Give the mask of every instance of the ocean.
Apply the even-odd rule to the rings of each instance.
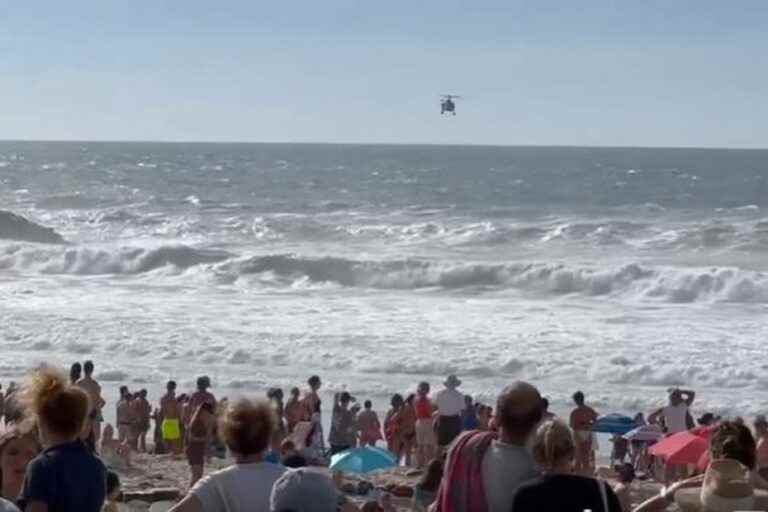
[[[682,386],[698,391],[694,412],[753,415],[768,410],[768,152],[758,150],[164,143],[0,142],[0,383],[18,379],[43,360],[63,365],[92,358],[110,397],[120,384],[148,388],[155,399],[169,377],[190,388],[198,374],[210,374],[217,396],[261,393],[269,387],[302,385],[310,374],[320,374],[327,392],[345,389],[384,408],[391,393],[411,391],[420,379],[438,385],[451,372],[463,379],[462,389],[489,403],[506,383],[523,378],[535,383],[557,411],[565,411],[578,388],[599,411],[635,413],[664,403],[667,387]]]

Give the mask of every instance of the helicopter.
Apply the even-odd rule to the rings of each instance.
[[[459,99],[462,97],[458,95],[443,94],[445,95],[441,95],[441,116],[447,112],[455,116],[456,115],[455,108],[455,104],[454,99]]]

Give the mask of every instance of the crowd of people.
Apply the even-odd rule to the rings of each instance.
[[[593,430],[599,416],[580,391],[573,395],[574,408],[564,421],[548,410],[548,400],[531,384],[517,381],[501,391],[494,407],[481,404],[459,391],[461,381],[451,374],[435,394],[427,382],[418,383],[413,393],[394,395],[382,422],[369,400],[361,404],[347,391],[334,394],[328,437],[323,431],[321,381],[316,375],[308,379],[306,390],[292,388],[285,402],[282,389],[270,389],[264,399],[216,400],[208,377],[198,377],[193,393],[177,395],[177,384],[170,380],[154,409],[144,389],[132,393],[125,385],[115,406],[116,425],[104,424],[105,401],[91,361],[72,366],[69,377],[53,367],[37,368],[23,386],[10,385],[0,401],[6,428],[0,439],[0,511],[79,512],[115,511],[120,493],[119,469],[131,464],[131,453],[150,450],[188,460],[191,478],[188,493],[172,508],[173,512],[223,511],[321,512],[394,510],[387,495],[359,506],[346,499],[337,482],[312,467],[327,465],[330,457],[355,447],[374,446],[383,440],[400,464],[420,469],[422,476],[413,493],[413,508],[438,512],[499,512],[568,511],[643,512],[667,510],[673,503],[685,510],[717,511],[768,510],[768,422],[760,416],[751,431],[740,418],[728,422],[708,413],[698,420],[712,430],[706,468],[667,465],[661,479],[666,483],[661,494],[633,507],[629,496],[636,470],[649,454],[615,436],[612,458],[618,475],[612,486],[595,476],[595,438]],[[645,417],[638,414],[635,422],[657,425],[668,435],[688,431],[695,425],[690,409],[696,397],[692,391],[675,389],[669,391],[669,404]],[[234,464],[205,476],[205,463],[211,456],[228,452]],[[145,440],[155,423],[152,444]]]

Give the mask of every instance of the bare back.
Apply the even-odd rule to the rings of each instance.
[[[167,394],[161,398],[160,403],[160,409],[161,417],[165,419],[179,419],[181,415],[180,414],[180,406],[176,397],[172,397]]]
[[[102,390],[98,382],[90,377],[84,377],[77,382],[75,385],[87,393],[89,397],[91,406],[91,411],[97,410],[101,410],[104,404],[104,401],[102,397]]]

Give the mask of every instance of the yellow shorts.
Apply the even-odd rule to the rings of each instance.
[[[180,423],[179,419],[164,419],[161,426],[163,440],[168,441],[176,441],[181,439]]]

